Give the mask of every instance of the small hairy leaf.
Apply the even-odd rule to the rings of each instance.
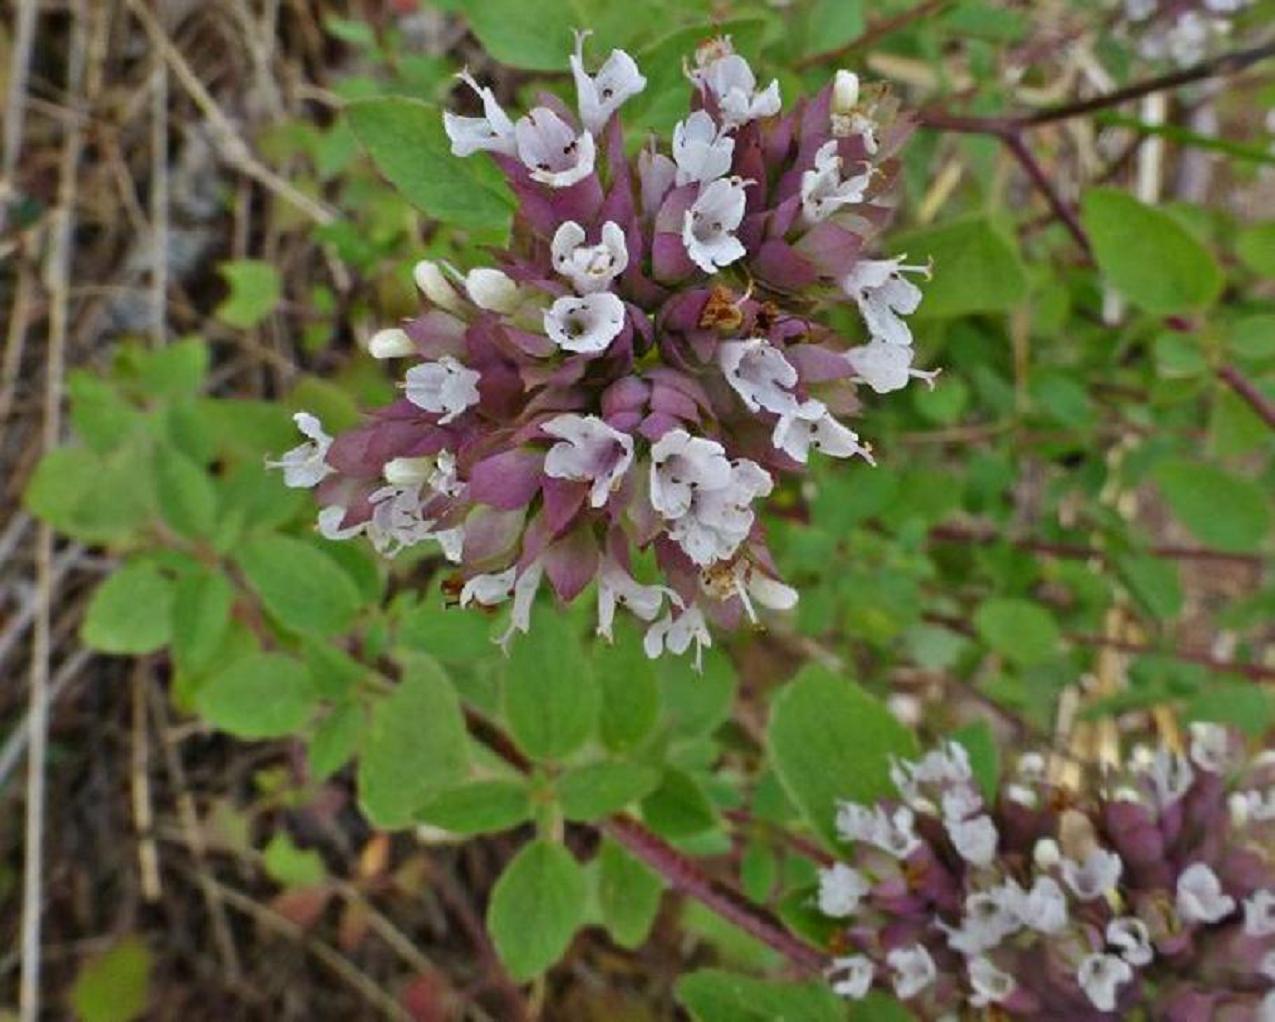
[[[582,871],[568,850],[559,844],[544,840],[534,840],[521,849],[498,880],[493,890],[487,913],[488,928],[497,952],[515,979],[524,982],[544,971],[561,957],[585,915],[586,885]]]
[[[171,633],[171,613],[173,601],[173,584],[154,565],[144,562],[134,562],[126,565],[107,578],[96,590],[89,604],[80,634],[86,645],[99,651],[118,654],[138,654],[152,652],[168,643]]]

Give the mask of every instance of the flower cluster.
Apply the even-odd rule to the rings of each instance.
[[[583,32],[570,59],[578,97],[574,113],[552,95],[516,120],[468,72],[460,76],[482,105],[479,116],[443,115],[455,155],[485,154],[500,167],[519,203],[511,249],[493,253],[498,266],[460,270],[425,260],[414,271],[425,305],[420,315],[371,337],[373,356],[408,359],[402,398],[334,441],[309,415],[296,418],[309,440],[280,460],[288,485],[317,486],[320,531],[332,539],[364,534],[385,554],[431,539],[460,567],[460,604],[513,604],[503,641],[526,629],[542,579],[566,602],[596,580],[599,634],[610,637],[617,604],[644,622],[647,655],[710,646],[709,621],[731,628],[761,607],[785,610],[798,595],[778,578],[754,507],[784,473],[799,473],[812,455],[872,460],[869,447],[842,419],[860,411],[860,384],[882,394],[935,374],[913,369],[912,335],[904,317],[918,308],[926,267],[867,255],[871,241],[889,219],[897,152],[911,128],[884,90],[863,88],[844,70],[812,99],[782,113],[778,82],[763,86],[726,37],[705,43],[687,69],[693,102],[664,153],[652,139],[630,160],[617,111],[646,84],[631,56],[614,49],[596,72],[586,70]],[[838,303],[859,311],[867,342],[853,345],[826,322]]]
[[[1126,29],[1136,46],[1140,55],[1149,60],[1166,60],[1183,67],[1197,63],[1204,59],[1215,42],[1226,37],[1231,27],[1230,19],[1249,4],[1249,0],[1124,0],[1124,13],[1127,24]]]
[[[951,742],[914,763],[899,762],[892,773],[900,798],[872,807],[843,803],[836,819],[839,834],[852,845],[851,860],[822,870],[817,903],[822,913],[844,923],[830,977],[837,993],[861,999],[874,984],[889,988],[921,1018],[955,1017],[962,1009],[991,1007],[1008,1017],[1080,1020],[1140,1017],[1186,1022],[1207,1019],[1275,1021],[1275,756],[1268,752],[1244,763],[1241,742],[1219,725],[1193,724],[1189,753],[1140,750],[1123,770],[1107,773],[1088,795],[1047,784],[1044,757],[1028,753],[990,806],[983,802],[963,747]]]

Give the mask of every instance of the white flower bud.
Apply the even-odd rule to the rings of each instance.
[[[1229,796],[1228,803],[1229,814],[1232,827],[1238,829],[1242,828],[1248,823],[1250,812],[1250,800],[1245,792],[1234,792]]]
[[[520,303],[518,288],[514,281],[502,271],[492,268],[477,268],[470,271],[465,280],[466,290],[471,300],[482,309],[503,314],[513,313]]]
[[[1061,860],[1061,851],[1057,841],[1051,838],[1042,838],[1037,841],[1033,850],[1033,861],[1038,869],[1047,870],[1057,866]]]
[[[414,343],[404,330],[400,328],[384,328],[373,334],[368,343],[368,351],[371,356],[377,359],[385,359],[402,357],[415,354],[416,350]]]
[[[459,313],[462,308],[459,296],[445,277],[438,263],[431,260],[422,260],[415,265],[413,272],[414,281],[419,289],[430,302],[450,312]]]
[[[840,69],[834,75],[831,109],[832,114],[848,114],[858,105],[860,90],[860,84],[858,75],[850,70]]]
[[[389,461],[384,465],[383,474],[387,483],[398,486],[408,486],[427,481],[434,469],[434,459],[430,457],[399,457]]]

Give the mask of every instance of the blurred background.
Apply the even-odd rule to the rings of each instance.
[[[302,645],[311,685],[330,699],[317,725],[280,739],[199,705],[200,680],[254,640],[262,611],[222,593],[216,558],[253,535],[298,536],[323,564],[286,584],[350,593],[327,630],[372,653],[393,641],[442,661],[466,699],[482,707],[502,666],[484,616],[441,612],[439,564],[405,555],[388,568],[359,546],[337,551],[311,541],[311,501],[266,476],[260,460],[295,444],[289,412],[305,407],[339,429],[393,393],[393,378],[364,352],[368,336],[417,308],[410,267],[425,256],[478,265],[508,224],[429,216],[381,178],[341,114],[351,100],[393,93],[469,110],[453,76],[465,66],[517,107],[538,90],[567,91],[570,28],[592,27],[596,51],[627,48],[651,81],[623,118],[666,134],[687,106],[681,59],[719,30],[790,98],[818,90],[840,66],[887,84],[918,117],[889,248],[936,264],[915,324],[919,366],[943,369],[938,385],[868,401],[856,429],[873,444],[879,467],[820,463],[807,486],[779,494],[770,527],[781,568],[803,599],[784,626],[728,638],[698,680],[681,663],[607,663],[657,692],[665,754],[686,786],[667,796],[661,832],[765,904],[811,874],[777,829],[790,815],[761,751],[769,695],[806,662],[852,674],[927,737],[961,733],[991,751],[1050,745],[1101,760],[1124,736],[1173,735],[1189,719],[1224,720],[1268,741],[1275,718],[1275,593],[1269,571],[1275,407],[1275,67],[1268,57],[1275,4],[1104,3],[1081,0],[721,0],[448,0],[6,0],[0,22],[4,107],[0,224],[0,676],[0,1006],[19,1003],[24,825],[43,837],[43,1016],[91,1019],[676,1019],[675,980],[696,963],[773,970],[774,954],[696,906],[635,881],[631,917],[599,904],[562,965],[528,989],[508,978],[483,929],[489,888],[519,843],[517,831],[459,843],[441,832],[377,830],[356,807],[348,762],[362,726],[340,642]],[[49,695],[43,812],[23,821],[33,791],[25,763],[33,684]],[[1125,103],[1068,108],[1134,83],[1182,75]],[[192,566],[205,588],[181,593],[167,578]],[[207,603],[225,600],[216,630],[202,629]],[[1003,118],[1052,110],[1034,126]]]

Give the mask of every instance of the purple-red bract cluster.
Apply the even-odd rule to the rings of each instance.
[[[414,273],[425,302],[421,314],[370,339],[374,356],[408,360],[402,398],[333,440],[312,415],[296,416],[309,441],[275,461],[290,486],[317,486],[320,532],[333,539],[365,534],[383,554],[432,539],[458,568],[459,603],[493,606],[512,599],[512,616],[500,642],[528,629],[534,597],[544,578],[563,602],[597,582],[598,632],[610,639],[617,605],[644,621],[647,654],[711,645],[708,621],[729,629],[761,607],[786,610],[798,595],[779,579],[753,505],[784,474],[800,474],[812,453],[870,459],[869,447],[841,419],[860,412],[859,385],[884,393],[935,374],[912,369],[912,335],[904,318],[922,299],[909,276],[928,269],[866,254],[889,216],[899,149],[911,127],[884,90],[861,89],[856,75],[842,71],[812,99],[782,113],[778,82],[760,88],[748,63],[721,37],[702,45],[688,70],[693,109],[676,127],[667,153],[651,138],[631,160],[617,109],[647,84],[631,56],[616,49],[595,73],[585,71],[581,33],[570,61],[579,100],[576,114],[552,95],[516,121],[467,72],[461,76],[481,102],[481,115],[443,114],[455,155],[495,159],[519,203],[510,248],[492,253],[497,266],[460,270],[425,260]],[[828,312],[841,304],[858,310],[868,341],[854,345],[828,324]]]

